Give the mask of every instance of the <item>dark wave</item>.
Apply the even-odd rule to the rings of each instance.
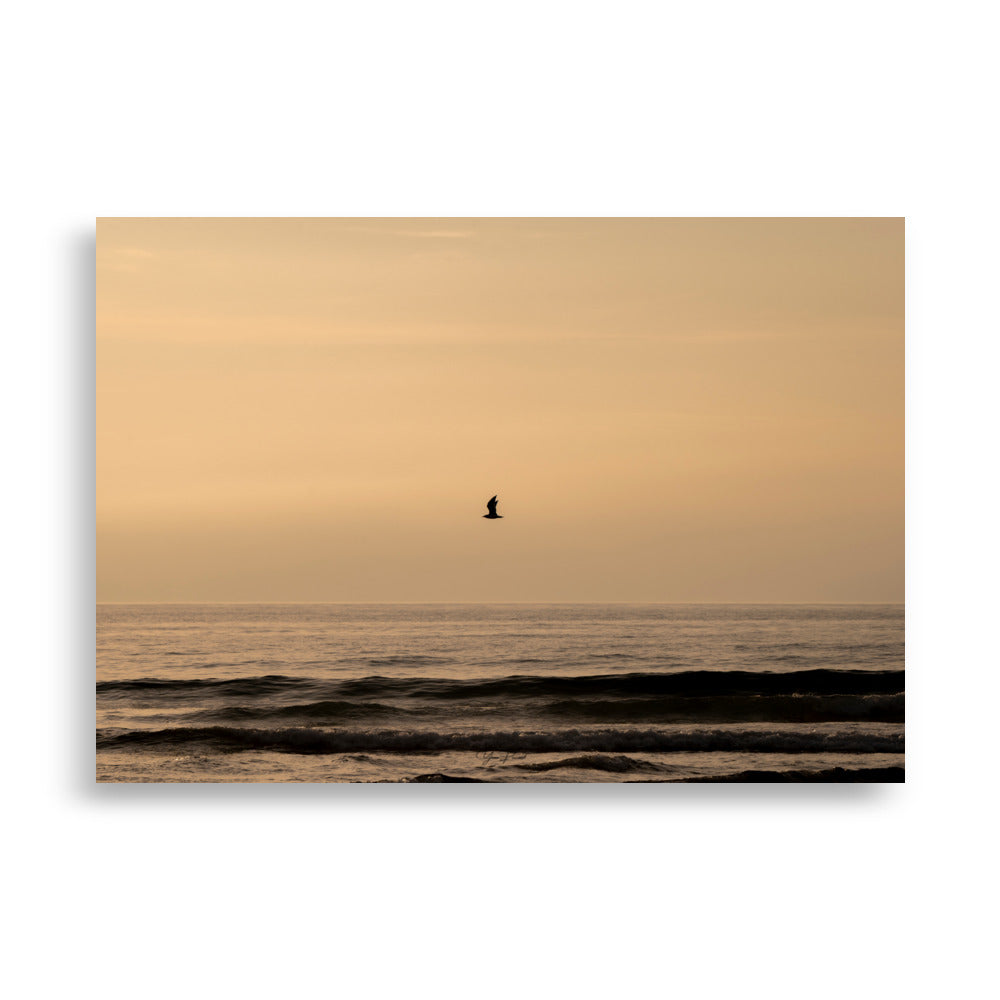
[[[677,696],[611,699],[569,699],[526,704],[523,699],[512,699],[509,704],[489,702],[488,714],[495,719],[507,714],[512,718],[554,719],[567,723],[799,722],[804,723],[857,721],[903,723],[905,714],[905,695],[767,695]],[[334,724],[350,720],[399,720],[404,718],[451,719],[460,714],[472,718],[486,706],[480,703],[410,701],[404,708],[399,704],[342,699],[290,704],[257,700],[245,705],[225,702],[190,712],[179,718],[191,725],[232,722],[283,721],[289,726],[299,721],[303,724]]]
[[[547,703],[542,710],[546,713],[561,718],[613,722],[687,722],[691,721],[768,722],[829,722],[844,721],[903,722],[905,715],[905,698],[904,694],[826,695],[805,694],[777,695],[746,694],[711,696],[672,696],[657,698],[608,700],[567,700]]]
[[[402,783],[485,783],[485,779],[463,776],[454,776],[437,772],[435,773],[422,774],[411,778],[403,778]]]
[[[833,694],[856,695],[902,693],[904,686],[904,671],[816,670],[775,673],[744,671],[690,671],[670,673],[633,673],[574,676],[544,676],[522,675],[464,680],[448,679],[371,677],[341,682],[339,690],[346,696],[400,696],[441,699],[494,698],[582,697],[768,695],[779,694]]]
[[[413,714],[404,709],[378,703],[362,703],[343,701],[323,701],[314,703],[283,705],[226,705],[187,715],[186,720],[251,721],[304,719],[316,722],[403,717]]]
[[[803,769],[779,771],[765,770],[748,770],[728,775],[684,778],[677,780],[689,783],[715,782],[748,783],[797,783],[806,782],[829,783],[890,783],[905,782],[905,767],[895,766],[871,768],[844,768],[840,766],[817,771]]]
[[[781,771],[754,769],[727,775],[679,778],[630,779],[641,783],[900,783],[905,782],[905,768],[900,766],[864,768],[845,768],[841,766],[819,770],[797,769]],[[603,757],[599,755],[590,755],[535,765],[526,766],[521,769],[539,772],[567,768],[578,768],[623,773],[661,770],[654,765],[624,757]],[[404,782],[425,783],[482,783],[491,779],[455,776],[438,772],[400,779]]]
[[[440,656],[416,654],[400,654],[377,657],[357,657],[340,660],[338,662],[378,667],[383,666],[413,666],[420,667],[431,665],[455,663],[454,658]]]
[[[663,769],[654,763],[634,759],[625,755],[587,754],[558,760],[523,764],[510,764],[509,766],[523,771],[540,772],[562,769],[581,769],[596,770],[614,773],[641,772],[657,772]]]
[[[898,694],[904,690],[904,670],[881,671],[814,669],[784,672],[723,671],[689,671],[669,673],[633,673],[572,676],[515,675],[498,678],[463,679],[371,676],[366,678],[337,680],[273,675],[227,679],[142,679],[98,682],[97,691],[104,697],[135,697],[201,695],[208,693],[242,697],[266,697],[289,693],[307,693],[321,700],[356,697],[410,697],[436,699],[633,696],[671,695],[698,696],[801,694],[838,694],[847,695]]]
[[[182,696],[188,694],[200,695],[210,693],[246,697],[266,697],[297,689],[308,689],[317,683],[309,678],[299,678],[280,675],[266,675],[262,676],[227,679],[180,679],[146,678],[115,681],[104,681],[96,683],[98,696],[111,697],[144,697],[164,695]]]
[[[552,732],[499,732],[467,733],[385,730],[372,731],[346,730],[333,732],[307,728],[265,729],[213,726],[126,731],[98,730],[97,749],[175,749],[180,746],[199,745],[219,753],[258,750],[305,754],[454,751],[535,752],[587,751],[599,753],[709,751],[744,752],[870,752],[903,753],[903,733],[883,734],[848,732],[725,730],[703,730],[691,732],[666,732],[655,730],[571,730]]]

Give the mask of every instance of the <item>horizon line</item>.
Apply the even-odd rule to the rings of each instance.
[[[276,600],[264,601],[258,600],[236,601],[202,600],[159,601],[136,600],[132,601],[95,601],[96,605],[127,605],[134,604],[157,605],[188,605],[203,604],[226,605],[410,605],[418,606],[435,605],[636,605],[663,606],[702,606],[706,605],[727,606],[873,606],[895,605],[905,606],[905,600],[889,601],[643,601],[292,601]]]

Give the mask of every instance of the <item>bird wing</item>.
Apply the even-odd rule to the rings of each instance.
[[[489,500],[487,504],[487,508],[489,513],[496,513],[497,499],[496,495]]]

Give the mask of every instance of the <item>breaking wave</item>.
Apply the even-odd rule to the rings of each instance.
[[[869,768],[846,768],[838,766],[821,770],[796,769],[782,771],[751,769],[732,774],[677,779],[687,783],[719,782],[758,783],[794,783],[807,782],[840,783],[890,783],[905,782],[905,767],[896,766]]]
[[[198,745],[221,753],[257,750],[302,754],[460,751],[531,752],[584,751],[598,753],[696,751],[811,753],[816,752],[903,753],[904,745],[903,733],[774,730],[768,731],[735,729],[682,732],[600,729],[533,732],[510,731],[470,733],[386,730],[358,730],[328,731],[306,728],[270,729],[212,726],[204,727],[179,727],[156,730],[98,730],[97,739],[98,750],[123,749],[173,750],[179,746]]]
[[[674,696],[653,699],[589,700],[558,701],[547,704],[543,710],[554,716],[580,720],[635,722],[733,721],[738,722],[762,721],[803,722],[847,721],[903,722],[905,713],[905,698],[903,694],[881,695],[748,695]]]
[[[658,772],[665,769],[654,763],[637,760],[624,755],[587,754],[559,760],[524,764],[513,764],[508,766],[520,770],[532,772],[542,772],[566,768],[595,770],[616,773],[651,771]]]
[[[783,672],[726,671],[701,670],[666,673],[631,673],[572,676],[511,675],[506,677],[470,679],[371,676],[363,678],[338,680],[277,675],[223,679],[140,679],[99,682],[97,688],[99,696],[112,697],[202,694],[210,693],[246,697],[264,697],[293,692],[324,695],[328,699],[339,697],[407,697],[458,699],[481,697],[532,698],[542,695],[561,696],[632,696],[655,695],[714,696],[740,694],[897,694],[904,690],[904,671],[814,669]]]

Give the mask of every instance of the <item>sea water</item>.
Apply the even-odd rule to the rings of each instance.
[[[97,776],[100,781],[342,782],[479,780],[504,782],[902,780],[904,713],[904,615],[902,605],[790,605],[154,604],[97,607]]]

